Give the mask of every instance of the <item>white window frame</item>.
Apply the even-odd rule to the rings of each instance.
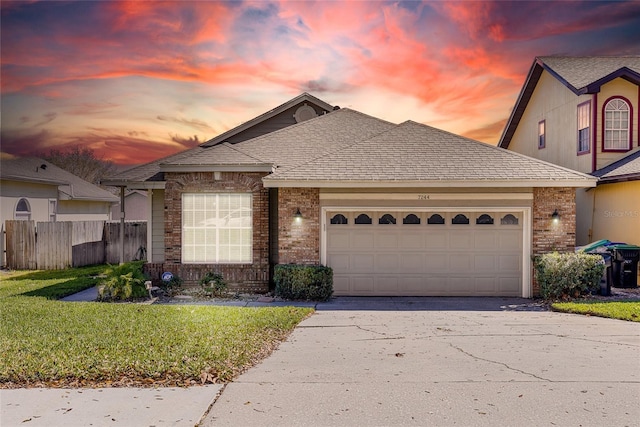
[[[182,198],[182,262],[196,264],[250,264],[253,260],[253,216],[252,209],[253,203],[252,193],[183,193]]]
[[[630,134],[631,136],[631,108],[628,102],[618,96],[609,100],[604,106],[603,119],[604,123],[603,128],[603,151],[627,151],[631,149]]]
[[[587,101],[577,105],[577,150],[578,154],[590,153],[591,144],[591,101]]]

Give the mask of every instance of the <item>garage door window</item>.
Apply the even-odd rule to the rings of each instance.
[[[348,224],[348,220],[344,215],[340,214],[337,214],[333,216],[330,221],[331,224],[341,225]]]
[[[427,224],[432,225],[444,225],[445,223],[444,217],[438,214],[434,214],[430,216],[427,221]]]
[[[460,225],[464,225],[469,224],[469,218],[463,214],[457,214],[452,220],[452,224]]]
[[[385,214],[379,218],[379,224],[383,225],[392,224],[396,224],[396,218],[394,217],[390,214]]]
[[[494,224],[494,220],[490,215],[486,214],[481,214],[476,220],[476,224],[481,225],[489,225]]]
[[[517,217],[511,214],[506,214],[501,220],[501,225],[518,225],[519,221]]]
[[[372,219],[368,215],[363,213],[363,214],[358,215],[355,220],[355,224],[372,224]]]
[[[406,225],[416,225],[421,223],[420,219],[417,215],[413,214],[408,214],[403,220],[403,224]]]

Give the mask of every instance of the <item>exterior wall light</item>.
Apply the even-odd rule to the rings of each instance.
[[[558,209],[555,209],[551,216],[552,219],[554,223],[555,223],[559,222],[560,216],[557,210]]]
[[[302,221],[302,217],[303,218],[299,208],[297,208],[297,210],[295,214],[294,215],[294,221],[298,223]]]

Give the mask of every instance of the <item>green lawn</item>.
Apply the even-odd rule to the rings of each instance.
[[[601,301],[586,301],[582,302],[565,302],[552,304],[552,309],[556,311],[589,315],[631,321],[640,322],[640,301],[609,301],[605,302]]]
[[[313,309],[289,307],[269,308],[249,308],[177,305],[147,305],[124,303],[71,303],[52,300],[93,285],[97,279],[91,278],[104,270],[105,266],[61,271],[12,273],[0,275],[0,387],[31,386],[102,386],[149,385],[173,386],[200,383],[203,378],[207,381],[227,382],[269,354],[292,330],[303,319],[311,313]]]

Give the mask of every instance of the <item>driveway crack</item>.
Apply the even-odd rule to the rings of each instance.
[[[528,372],[512,367],[505,363],[501,362],[480,357],[468,352],[457,346],[453,344],[449,343],[451,347],[472,358],[482,361],[499,365],[503,366],[512,371],[527,375],[542,381],[549,382],[554,382],[546,378],[541,377],[532,373]]]

